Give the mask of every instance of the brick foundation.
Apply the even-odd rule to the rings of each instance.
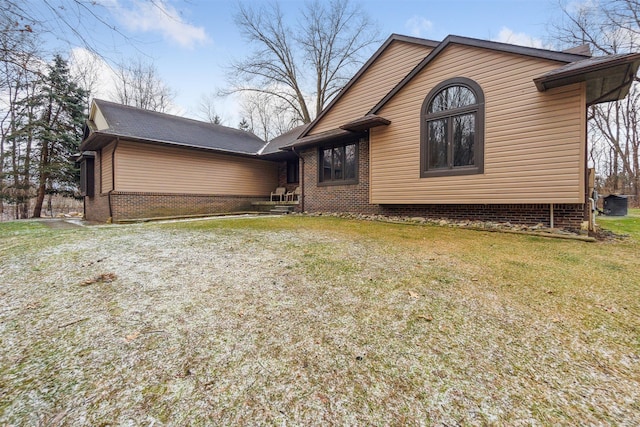
[[[534,225],[540,223],[550,227],[550,204],[453,204],[431,205],[378,205],[369,203],[369,142],[359,142],[358,183],[353,185],[323,186],[318,184],[318,148],[306,149],[302,154],[304,161],[304,210],[308,212],[343,212],[432,218],[446,218],[454,220],[509,222],[513,224]],[[555,228],[579,229],[584,218],[585,212],[585,204],[554,204],[554,224]]]
[[[473,205],[450,204],[452,205],[380,205],[380,214],[391,216],[404,216],[434,218],[446,218],[454,220],[473,221],[509,222],[513,224],[534,225],[541,223],[548,227],[550,226],[550,204],[527,204]],[[554,228],[579,229],[584,217],[584,204],[554,204]]]
[[[240,196],[218,195],[169,194],[155,193],[136,193],[115,192],[111,194],[111,209],[114,222],[127,219],[149,218],[160,217],[192,215],[227,212],[252,210],[251,202],[256,201],[267,200],[269,196]]]

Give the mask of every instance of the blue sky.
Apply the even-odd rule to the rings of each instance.
[[[133,57],[142,53],[155,63],[161,76],[177,92],[175,112],[197,118],[200,100],[203,94],[212,93],[225,86],[225,66],[234,58],[241,58],[249,51],[232,19],[238,6],[236,1],[204,0],[164,0],[152,5],[141,0],[100,0],[106,20],[113,22],[120,30],[134,41],[131,45],[109,34],[105,28],[98,28],[94,38],[105,42],[98,45],[106,59],[118,60]],[[379,27],[382,41],[393,32],[439,40],[450,34],[543,47],[549,44],[549,23],[560,20],[562,15],[558,0],[436,0],[426,1],[404,0],[366,0],[359,2]],[[216,102],[216,109],[228,126],[236,126],[239,119],[237,102],[233,99],[221,99]],[[302,2],[296,1],[280,1],[285,14],[295,23]]]

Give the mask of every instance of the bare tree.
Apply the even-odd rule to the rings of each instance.
[[[241,103],[242,115],[247,118],[250,129],[254,134],[267,141],[290,130],[299,124],[295,115],[287,108],[287,104],[276,98],[271,97],[267,94],[263,93],[250,93],[244,95]]]
[[[117,77],[115,98],[120,103],[144,109],[162,112],[167,112],[170,108],[175,95],[173,90],[160,78],[156,67],[152,64],[143,62],[140,58],[127,65],[123,64],[119,66],[115,73]]]
[[[207,94],[203,94],[200,99],[199,108],[199,115],[206,121],[212,124],[223,124],[223,119],[217,112],[215,106],[215,101],[217,97],[214,93]]]
[[[4,200],[15,206],[15,218],[28,218],[29,200],[33,192],[30,167],[33,144],[33,127],[30,125],[34,117],[34,106],[30,100],[35,92],[43,63],[39,58],[37,35],[24,26],[20,26],[10,19],[14,11],[10,5],[2,4],[0,11],[0,52],[2,53],[0,63],[0,212],[4,211]]]
[[[604,186],[600,191],[608,192],[634,194],[636,203],[640,203],[640,102],[640,80],[637,75],[628,95],[623,101],[594,105],[589,108],[589,130],[591,159],[598,170],[599,174],[607,174],[598,181]],[[564,21],[554,25],[557,39],[565,45],[588,43],[596,54],[613,54],[637,51],[640,46],[640,0],[604,0],[599,2],[572,3],[563,7]]]
[[[87,55],[82,55],[79,51],[72,51],[69,65],[70,71],[75,83],[86,93],[85,105],[87,113],[90,108],[91,100],[96,94],[98,90],[101,76],[101,65],[105,64],[100,56],[86,50]]]
[[[225,93],[244,92],[260,93],[274,99],[291,111],[298,122],[309,123],[345,84],[358,66],[362,64],[368,48],[377,41],[378,30],[361,8],[353,5],[347,0],[334,0],[324,2],[316,1],[305,4],[296,28],[290,28],[278,3],[256,6],[240,5],[235,20],[245,39],[255,47],[251,55],[230,65],[229,81],[230,87]]]

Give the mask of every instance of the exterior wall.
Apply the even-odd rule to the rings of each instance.
[[[367,70],[341,97],[315,126],[309,134],[314,134],[337,128],[351,120],[364,116],[368,112],[405,76],[423,59],[428,55],[432,48],[423,45],[395,40],[387,48]]]
[[[253,210],[250,202],[266,200],[262,197],[216,195],[145,193],[130,193],[116,191],[111,194],[112,209],[114,222],[130,219],[151,218],[208,214]]]
[[[319,156],[317,146],[302,152],[302,156],[304,160],[303,182],[304,200],[304,210],[310,212],[332,212],[379,213],[379,207],[369,203],[369,142],[360,142],[358,152],[359,159],[358,172],[358,183],[349,185],[318,185],[318,160]]]
[[[397,216],[423,217],[432,219],[443,218],[462,221],[484,221],[528,225],[535,225],[541,223],[546,227],[550,227],[550,204],[514,204],[510,205],[504,204],[489,205],[485,204],[474,205],[468,204],[457,204],[441,205],[381,205],[380,213],[384,215]],[[584,204],[554,204],[554,228],[580,229],[584,216]]]
[[[507,222],[514,224],[534,225],[541,223],[550,227],[550,204],[406,204],[384,205],[369,203],[369,189],[370,159],[368,142],[359,142],[358,184],[352,185],[330,186],[318,186],[318,148],[310,148],[302,153],[304,164],[303,178],[304,192],[304,210],[308,212],[344,212],[398,216],[424,217],[434,219],[446,218],[456,220]],[[554,204],[554,226],[560,228],[579,229],[584,216],[585,204]]]
[[[101,191],[101,172],[100,174],[102,159],[101,151],[98,151],[94,160],[94,197],[84,197],[84,216],[87,221],[104,222],[110,217],[108,194],[102,194]]]
[[[585,189],[586,110],[585,87],[580,83],[542,93],[538,92],[532,80],[550,70],[559,67],[558,63],[535,58],[452,44],[447,48],[385,105],[378,114],[390,120],[390,126],[371,129],[371,202],[382,204],[550,204],[583,204]],[[430,90],[441,82],[454,77],[467,77],[478,83],[484,92],[485,104],[484,174],[420,178],[420,140],[421,106]]]
[[[235,196],[268,196],[278,184],[277,163],[244,157],[220,154],[197,150],[193,150],[124,141],[120,141],[116,149],[115,169],[115,190],[120,192],[143,193],[216,195]]]
[[[300,183],[287,183],[287,161],[283,161],[278,163],[278,187],[285,187],[287,190],[287,192],[294,191],[296,187],[298,187]]]
[[[96,197],[85,197],[85,218],[90,221],[105,222],[111,217],[114,222],[129,219],[192,215],[252,210],[251,202],[265,200],[278,184],[278,164],[273,162],[207,152],[123,141],[110,144],[98,152],[95,159]],[[115,187],[112,183],[115,170]],[[286,183],[286,162],[284,168]]]
[[[116,143],[112,142],[99,151],[98,155],[101,159],[100,167],[96,166],[96,170],[100,171],[100,179],[98,180],[101,184],[99,188],[99,193],[106,193],[113,190],[113,156],[114,148]]]

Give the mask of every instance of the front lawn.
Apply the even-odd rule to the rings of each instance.
[[[618,234],[627,235],[640,242],[640,209],[628,209],[628,215],[623,217],[609,216],[597,216],[596,220],[597,224],[603,228],[614,232]]]
[[[246,218],[53,230],[0,223],[0,346],[0,425],[245,425],[374,425],[473,424],[529,425],[640,424],[640,241],[635,217],[598,223],[633,238],[591,243],[421,225],[402,225],[318,217]]]

